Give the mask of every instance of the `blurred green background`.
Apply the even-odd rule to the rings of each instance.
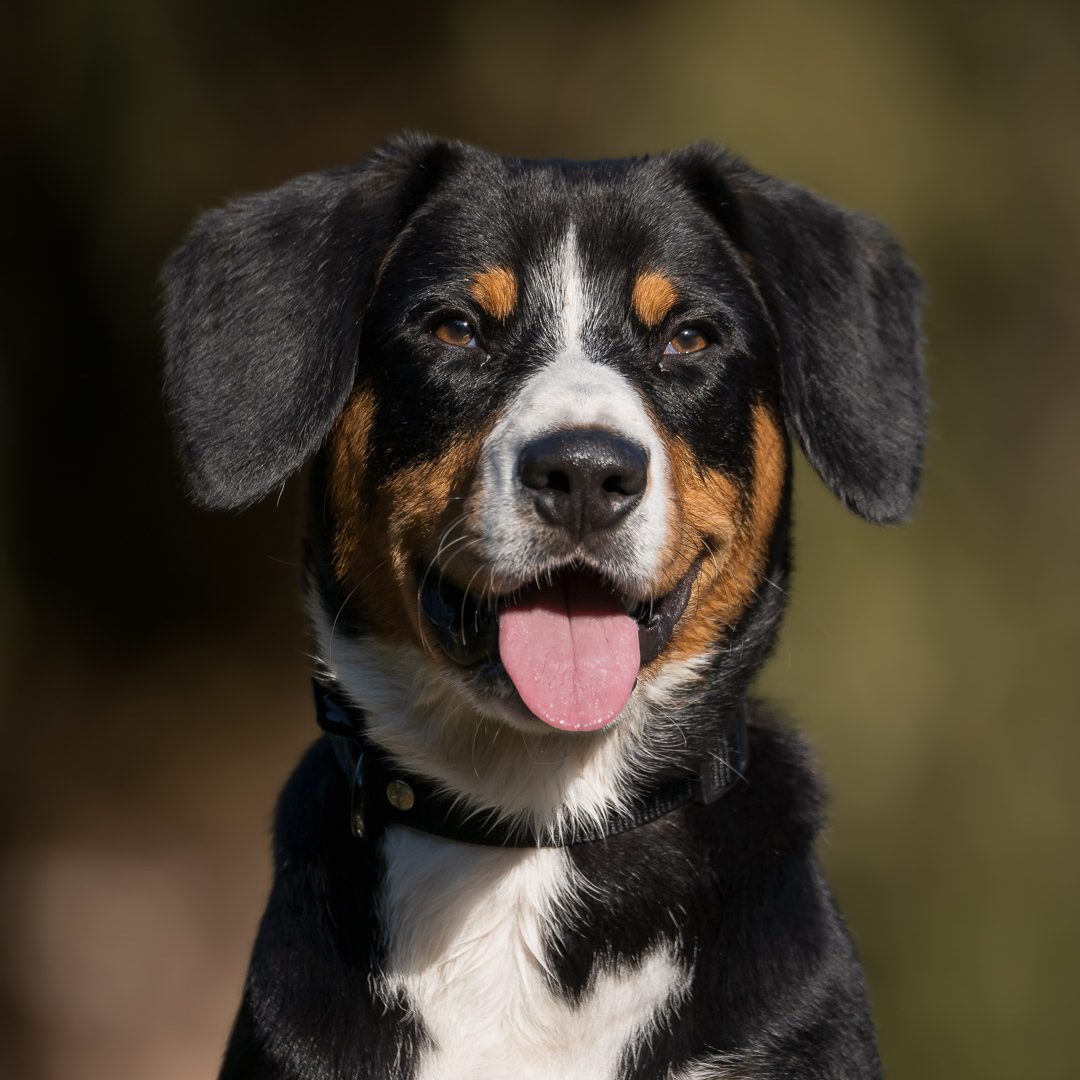
[[[893,1078],[1073,1078],[1080,1068],[1079,572],[1080,208],[1080,5],[1045,3],[519,3],[508,0],[379,7],[112,0],[5,6],[0,19],[0,114],[3,130],[0,265],[0,1075],[21,1080],[170,1080],[214,1074],[270,875],[266,836],[273,796],[312,731],[298,585],[299,485],[245,515],[201,515],[183,503],[161,413],[155,321],[157,267],[199,210],[312,169],[353,160],[397,128],[416,127],[527,155],[606,156],[661,149],[704,138],[725,142],[755,164],[888,220],[928,279],[926,327],[934,412],[924,501],[910,528],[878,531],[843,512],[806,467],[797,474],[797,573],[787,631],[764,682],[816,742],[833,790],[833,823],[824,856],[866,960],[886,1064]]]

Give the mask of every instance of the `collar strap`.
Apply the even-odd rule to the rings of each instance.
[[[742,702],[722,730],[714,752],[701,762],[695,773],[658,779],[652,786],[636,795],[627,810],[611,810],[601,822],[577,822],[564,834],[537,833],[524,824],[507,820],[495,811],[477,810],[430,780],[401,768],[388,754],[365,736],[363,711],[350,704],[334,686],[315,680],[313,684],[318,726],[330,737],[338,759],[350,783],[350,829],[357,838],[374,837],[388,825],[400,824],[456,841],[499,847],[566,847],[595,841],[642,826],[692,802],[705,805],[715,802],[745,778],[747,762],[746,707]]]

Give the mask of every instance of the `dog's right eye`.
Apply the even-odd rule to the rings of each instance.
[[[474,328],[467,320],[459,318],[450,318],[442,321],[433,329],[433,333],[438,339],[446,344],[460,348],[474,349],[478,347]]]
[[[690,354],[702,351],[711,343],[702,332],[692,327],[685,327],[677,332],[664,349],[665,355]]]

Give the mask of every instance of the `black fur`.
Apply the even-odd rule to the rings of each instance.
[[[730,154],[705,146],[651,159],[594,163],[534,162],[496,157],[462,145],[413,138],[397,141],[356,168],[310,176],[206,215],[165,269],[166,392],[195,498],[210,506],[237,506],[256,500],[313,456],[307,562],[316,594],[347,637],[370,633],[364,613],[332,571],[326,457],[317,453],[355,385],[371,390],[375,403],[367,468],[372,486],[415,462],[436,460],[454,438],[502,409],[516,388],[550,359],[552,341],[527,291],[510,317],[498,323],[479,310],[465,288],[473,272],[492,265],[528,266],[557,240],[572,212],[589,276],[606,290],[604,314],[589,330],[592,353],[624,376],[648,403],[658,422],[687,442],[701,465],[723,470],[753,491],[751,408],[759,402],[777,410],[825,482],[844,503],[870,521],[894,522],[910,514],[921,470],[926,406],[919,347],[918,280],[882,225],[755,172]],[[690,806],[626,834],[571,849],[574,864],[606,897],[577,918],[553,922],[547,948],[555,992],[579,1001],[601,961],[636,961],[660,940],[670,942],[691,973],[691,992],[670,1024],[624,1055],[619,1076],[652,1079],[708,1055],[727,1055],[737,1076],[851,1078],[881,1075],[859,962],[813,853],[824,810],[820,789],[802,742],[755,706],[748,783],[710,807]],[[347,829],[347,783],[326,743],[318,742],[282,794],[275,829],[275,879],[222,1074],[228,1080],[411,1076],[429,1035],[401,1007],[377,1001],[369,981],[385,956],[377,900],[381,870],[378,844],[354,839]],[[742,702],[772,647],[783,609],[789,557],[790,461],[763,579],[712,659],[706,681],[661,719],[685,732],[684,748],[657,768],[688,766],[708,750],[717,719]],[[681,301],[671,319],[705,330],[712,343],[700,354],[656,360],[674,322],[647,331],[630,316],[629,286],[638,270],[672,267]],[[466,314],[482,340],[479,355],[442,347],[429,331],[448,311]]]

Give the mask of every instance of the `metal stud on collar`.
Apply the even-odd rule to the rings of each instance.
[[[415,795],[411,786],[403,780],[395,779],[388,783],[386,789],[386,797],[391,806],[400,811],[409,811],[415,804]]]

